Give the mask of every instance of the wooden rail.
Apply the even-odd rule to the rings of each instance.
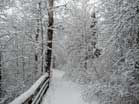
[[[48,74],[46,74],[44,75],[37,80],[31,87],[31,88],[21,95],[11,102],[10,104],[40,104],[45,93],[49,87],[49,79]]]

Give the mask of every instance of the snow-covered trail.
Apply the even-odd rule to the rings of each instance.
[[[63,71],[55,70],[54,69],[51,82],[50,87],[48,91],[44,97],[42,103],[43,104],[88,104],[86,103],[82,100],[81,93],[81,88],[76,84],[70,81],[68,81],[64,79],[63,78],[64,73]]]

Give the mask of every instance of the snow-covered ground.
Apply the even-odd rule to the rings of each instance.
[[[63,78],[64,72],[62,71],[57,70],[53,70],[53,73],[51,82],[50,87],[48,91],[44,97],[42,103],[43,104],[88,104],[86,103],[82,100],[81,93],[81,88],[76,84],[70,81],[68,81],[64,79]]]

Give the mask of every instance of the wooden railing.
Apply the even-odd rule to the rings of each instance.
[[[40,104],[43,97],[45,93],[49,87],[49,79],[48,74],[46,74],[42,76],[31,86],[31,88],[21,95],[11,102],[10,104]]]

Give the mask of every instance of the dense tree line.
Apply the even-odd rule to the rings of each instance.
[[[72,7],[68,7],[71,9],[73,18],[72,26],[71,30],[73,35],[71,37],[69,41],[69,45],[68,49],[70,54],[69,55],[69,64],[68,76],[73,79],[79,83],[83,84],[85,86],[83,94],[86,101],[90,102],[96,100],[96,99],[100,101],[100,104],[126,104],[128,103],[137,104],[139,99],[139,95],[138,93],[139,89],[138,84],[139,80],[138,77],[139,73],[138,64],[138,56],[139,52],[138,52],[139,20],[139,13],[138,9],[139,1],[137,0],[129,1],[131,0],[100,0],[95,3],[95,11],[89,13],[89,1],[82,1],[80,0],[73,4],[74,8]],[[90,62],[91,67],[88,66]],[[78,7],[79,4],[82,7]],[[91,19],[91,14],[93,15]],[[94,5],[91,7],[94,8]]]
[[[0,3],[0,87],[1,103],[7,103],[12,100],[20,94],[27,90],[43,73],[50,70],[52,48],[51,46],[52,42],[52,38],[50,38],[53,34],[53,14],[52,16],[53,10],[52,11],[53,5],[53,0],[49,0],[48,2],[44,0],[29,0],[31,1],[25,0],[1,0]],[[48,52],[45,51],[50,51]]]
[[[8,102],[29,88],[44,72],[48,72],[50,74],[50,69],[51,65],[55,66],[66,71],[65,77],[67,77],[83,86],[83,96],[84,100],[90,103],[95,100],[99,101],[100,104],[129,104],[138,104],[139,100],[139,36],[139,0],[71,0],[67,1],[39,0],[0,0],[0,94],[1,98]]]

